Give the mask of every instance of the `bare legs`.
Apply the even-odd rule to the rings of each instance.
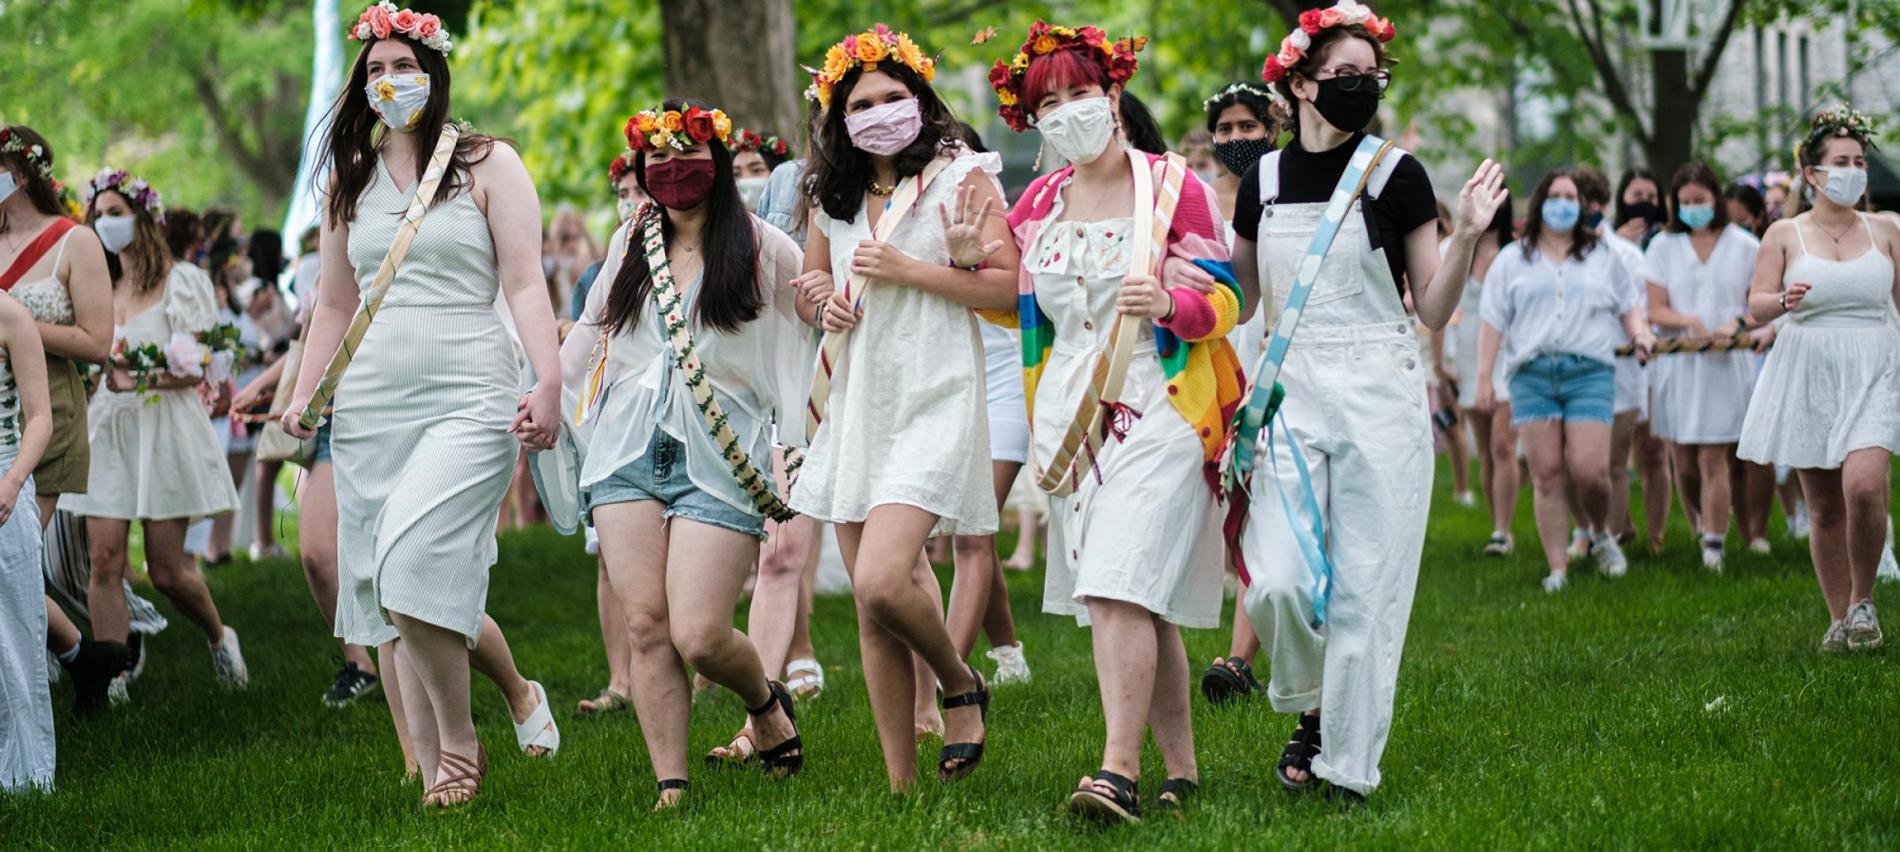
[[[338,593],[337,564],[337,512],[334,483],[334,466],[326,462],[313,466],[301,489],[299,512],[299,547],[301,563],[308,587],[327,625],[334,631]],[[344,659],[357,665],[360,670],[374,674],[381,670],[366,648],[338,641]],[[268,518],[261,524],[268,526]]]
[[[1611,430],[1608,481],[1608,530],[1621,541],[1635,536],[1631,512],[1630,467],[1631,452],[1635,437],[1637,412],[1629,411],[1615,415]]]
[[[603,558],[598,560],[596,591],[597,615],[609,671],[608,691],[623,697],[629,697],[632,691],[631,660],[632,648],[623,608],[614,593]],[[594,698],[580,701],[577,709],[583,713],[602,712],[607,709],[606,703]]]
[[[1481,446],[1489,447],[1481,464],[1481,477],[1484,481],[1486,497],[1493,519],[1494,534],[1503,535],[1508,542],[1512,537],[1512,523],[1519,494],[1520,482],[1517,455],[1517,432],[1511,425],[1511,411],[1509,403],[1499,402],[1489,416],[1471,409],[1468,413]]]
[[[1850,452],[1841,470],[1797,470],[1810,513],[1810,549],[1818,581],[1832,620],[1842,620],[1854,604],[1871,596],[1886,533],[1891,455],[1881,448],[1869,448]]]
[[[1126,602],[1092,598],[1088,600],[1094,655],[1106,729],[1102,769],[1138,781],[1140,773],[1140,754],[1145,732],[1151,730],[1162,753],[1168,776],[1198,780],[1188,708],[1188,672],[1185,651],[1177,629],[1140,606]],[[1096,784],[1104,795],[1114,796],[1113,789],[1085,777],[1081,784]]]
[[[223,639],[223,624],[195,560],[184,551],[185,519],[142,521],[148,573],[155,589],[166,597],[204,633],[209,643],[216,645]],[[122,582],[128,570],[127,557],[128,521],[102,518],[87,518],[92,568],[88,591],[88,603],[96,639],[124,643],[129,636],[129,617]]]
[[[279,553],[273,525],[276,508],[275,504],[277,479],[283,467],[283,462],[258,460],[254,467],[256,479],[253,525],[253,540],[259,554]]]
[[[1634,438],[1637,467],[1644,495],[1645,531],[1649,553],[1659,553],[1663,548],[1666,524],[1672,497],[1672,477],[1665,443],[1653,435],[1647,422],[1636,424]]]
[[[1734,451],[1734,444],[1714,444],[1694,445],[1670,444],[1675,470],[1681,486],[1683,500],[1692,520],[1697,522],[1697,530],[1707,541],[1726,537],[1732,498],[1729,463]]]
[[[1729,460],[1731,491],[1735,496],[1734,500],[1738,526],[1742,541],[1753,549],[1765,549],[1768,545],[1768,528],[1775,492],[1775,472],[1773,466],[1753,463],[1731,456]]]
[[[956,536],[954,547],[956,569],[946,627],[960,656],[967,657],[973,649],[979,628],[987,635],[992,646],[997,647],[1016,644],[1015,630],[1004,577],[996,549],[996,536]],[[1016,462],[992,461],[992,481],[999,514],[1022,465]]]
[[[1525,425],[1523,431],[1533,479],[1535,515],[1541,543],[1551,574],[1564,574],[1567,569],[1566,549],[1570,516],[1569,493],[1574,486],[1580,520],[1591,533],[1604,531],[1607,518],[1611,425],[1585,421],[1540,420]]]

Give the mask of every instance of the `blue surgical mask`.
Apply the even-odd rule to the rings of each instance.
[[[9,171],[0,171],[0,203],[4,203],[17,189],[17,181],[13,174]]]
[[[1679,217],[1684,224],[1693,230],[1700,230],[1711,224],[1714,219],[1714,209],[1712,205],[1682,205],[1679,210]]]
[[[1570,231],[1575,228],[1582,212],[1578,200],[1563,198],[1548,198],[1543,202],[1541,214],[1543,223],[1555,231]]]

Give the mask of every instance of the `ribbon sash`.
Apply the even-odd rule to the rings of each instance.
[[[1051,496],[1066,497],[1074,492],[1084,457],[1092,467],[1098,457],[1104,440],[1103,425],[1109,410],[1120,402],[1142,325],[1117,312],[1110,333],[1110,346],[1098,352],[1093,372],[1054,458],[1046,469],[1037,468],[1037,486]],[[1172,153],[1155,164],[1161,171],[1160,186],[1156,186],[1153,169],[1143,152],[1128,150],[1135,186],[1133,244],[1129,269],[1131,274],[1159,274],[1160,263],[1166,259],[1167,239],[1186,170],[1184,158]]]
[[[315,429],[334,395],[337,386],[380,307],[400,264],[408,252],[419,226],[448,168],[460,131],[454,123],[446,123],[443,128],[430,160],[391,245],[361,306],[353,318],[317,385],[311,400],[300,416],[300,424],[306,429]]]
[[[808,399],[806,433],[808,441],[814,439],[821,423],[828,415],[828,404],[833,374],[844,358],[850,334],[848,330],[840,332],[827,332],[823,338],[813,375],[810,395]],[[872,240],[888,242],[898,225],[928,186],[951,162],[952,157],[940,156],[930,162],[919,175],[903,180],[885,203],[883,212],[872,230]],[[860,305],[871,281],[853,271],[846,280],[843,293],[855,306]]]
[[[28,271],[70,231],[77,226],[72,220],[61,217],[55,219],[38,235],[24,247],[13,263],[0,276],[0,292],[10,291]]]

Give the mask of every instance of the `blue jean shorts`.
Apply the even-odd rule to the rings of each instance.
[[[1611,364],[1577,355],[1564,353],[1549,353],[1539,355],[1519,367],[1509,381],[1514,428],[1536,421],[1595,422],[1610,424],[1614,422],[1615,370]]]
[[[313,467],[318,464],[332,463],[331,443],[332,433],[332,418],[326,417],[318,428],[314,438],[315,442],[311,465]]]
[[[604,480],[586,488],[582,496],[588,515],[596,507],[617,503],[656,501],[664,506],[663,517],[669,519],[677,517],[746,534],[762,540],[766,538],[763,517],[739,509],[702,490],[692,482],[687,472],[686,447],[679,441],[656,427],[646,454],[625,465]]]

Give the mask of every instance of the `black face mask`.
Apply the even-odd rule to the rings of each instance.
[[[1377,113],[1378,105],[1383,94],[1376,81],[1369,78],[1344,77],[1318,80],[1316,98],[1313,105],[1323,119],[1335,128],[1352,134],[1365,130]],[[1352,87],[1349,91],[1348,82]]]
[[[1213,147],[1215,156],[1232,175],[1241,176],[1265,155],[1275,149],[1274,141],[1270,136],[1257,139],[1236,139],[1215,143]]]
[[[1644,201],[1643,202],[1627,203],[1619,202],[1615,220],[1617,228],[1634,219],[1642,219],[1653,225],[1661,223],[1664,217],[1661,208],[1652,202]]]
[[[1599,210],[1586,214],[1583,218],[1583,222],[1587,229],[1594,231],[1599,228],[1604,218],[1603,213]]]

